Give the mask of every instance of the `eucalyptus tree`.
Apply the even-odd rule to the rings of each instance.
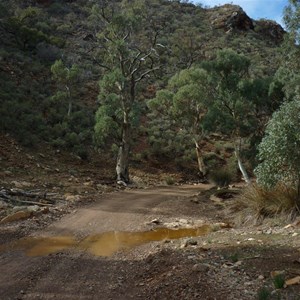
[[[286,33],[284,42],[281,47],[283,60],[282,60],[281,65],[276,74],[276,78],[278,82],[282,84],[286,99],[289,100],[293,99],[297,94],[300,95],[300,76],[299,72],[300,64],[300,49],[299,45],[300,41],[300,2],[295,0],[289,0],[287,5],[284,11],[284,21],[288,32]]]
[[[134,1],[124,0],[119,2],[111,1],[102,1],[93,7],[93,13],[96,20],[100,26],[100,30],[97,35],[99,46],[98,65],[102,67],[103,71],[103,75],[99,83],[100,90],[99,97],[99,108],[96,114],[95,137],[103,145],[107,145],[110,138],[118,147],[118,153],[116,167],[117,181],[126,184],[129,182],[129,165],[130,151],[132,140],[132,125],[136,118],[139,104],[139,99],[140,83],[145,80],[160,68],[159,61],[159,50],[156,50],[156,42],[159,32],[159,28],[154,26],[149,18],[145,1]]]
[[[235,153],[239,168],[248,184],[250,180],[242,159],[242,151],[244,139],[248,137],[253,131],[255,123],[254,114],[254,105],[245,92],[244,92],[249,83],[249,74],[250,60],[243,55],[237,53],[229,48],[218,52],[216,58],[212,61],[203,64],[203,67],[209,71],[213,79],[214,85],[214,101],[209,114],[210,126],[228,135],[234,143]]]
[[[234,144],[235,154],[239,168],[246,182],[249,183],[250,179],[243,163],[243,154],[245,147],[252,152],[256,152],[256,147],[264,134],[265,128],[274,111],[276,111],[283,101],[284,96],[282,90],[282,86],[275,77],[267,77],[251,76],[249,71],[251,64],[248,58],[230,49],[218,51],[216,59],[204,65],[211,73],[216,83],[214,90],[214,94],[215,100],[213,104],[211,120],[213,120],[215,128],[218,129],[229,136]],[[251,69],[255,71],[255,66]]]
[[[156,111],[162,115],[168,115],[169,119],[173,120],[173,131],[179,131],[184,130],[189,137],[189,145],[194,144],[197,157],[199,171],[202,177],[207,174],[207,169],[204,163],[201,145],[206,134],[206,129],[204,125],[204,121],[211,101],[211,87],[210,76],[206,70],[199,68],[190,68],[180,72],[171,78],[168,85],[165,90],[158,91],[156,97],[148,102],[148,106],[152,111]]]
[[[300,157],[299,153],[300,141],[300,126],[300,82],[299,63],[300,51],[299,47],[300,37],[300,2],[295,0],[290,0],[284,12],[284,19],[288,32],[283,48],[285,59],[276,74],[276,83],[280,84],[284,93],[285,101],[281,107],[274,113],[266,128],[266,134],[259,146],[259,152],[258,157],[260,162],[255,171],[258,183],[268,188],[272,188],[278,183],[287,185],[297,190],[297,206],[300,207]]]
[[[250,145],[250,140],[259,129],[261,136],[266,122],[272,113],[274,108],[278,108],[278,100],[274,93],[268,94],[269,88],[272,81],[268,78],[260,78],[252,79],[249,74],[250,60],[230,49],[226,49],[218,52],[214,60],[203,63],[201,67],[187,69],[180,72],[171,79],[166,89],[157,92],[156,98],[150,101],[148,106],[153,110],[160,111],[162,115],[168,115],[174,122],[174,130],[183,129],[189,134],[196,147],[199,170],[201,174],[205,175],[207,171],[204,165],[201,144],[206,132],[220,132],[228,136],[234,144],[235,153],[239,168],[246,182],[251,182],[244,166],[242,154],[246,144]]]

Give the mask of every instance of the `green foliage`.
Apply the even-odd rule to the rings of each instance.
[[[273,279],[273,283],[276,289],[280,289],[284,288],[285,282],[285,278],[283,274],[279,274],[275,275]]]
[[[120,133],[120,129],[115,119],[120,119],[121,115],[120,112],[118,113],[119,108],[117,104],[114,100],[115,98],[110,95],[112,97],[108,97],[112,100],[110,105],[103,105],[99,107],[96,113],[94,131],[95,129],[95,141],[97,145],[101,146],[105,146],[107,140],[109,139],[113,142],[119,139]],[[116,108],[117,110],[113,109]]]
[[[292,0],[288,0],[290,1],[285,9],[284,16],[284,21],[287,28],[289,32],[291,32],[295,40],[295,41],[299,43],[300,39],[300,5],[299,1]]]
[[[217,186],[222,187],[226,187],[231,183],[233,179],[233,175],[228,169],[225,168],[221,169],[212,171],[209,175],[211,181],[212,180]]]
[[[73,81],[76,81],[78,78],[79,69],[77,65],[72,65],[72,67],[70,68],[66,67],[62,60],[58,60],[51,66],[51,70],[54,79],[59,81],[60,84],[68,84]]]
[[[279,184],[283,184],[289,186],[293,189],[297,190],[297,197],[299,202],[300,184],[300,168],[299,170],[300,157],[297,149],[300,145],[299,126],[299,120],[300,104],[299,97],[300,93],[299,86],[299,47],[295,45],[295,41],[299,41],[299,30],[300,18],[299,20],[300,7],[297,1],[290,0],[285,12],[285,23],[290,32],[287,36],[282,48],[286,58],[276,73],[275,80],[271,86],[270,92],[280,94],[282,98],[285,97],[287,101],[274,113],[266,129],[266,134],[258,148],[259,152],[258,157],[260,162],[255,171],[258,183],[263,186],[270,189]]]
[[[294,96],[298,94],[299,96],[299,75],[300,59],[299,61],[300,53],[299,43],[300,39],[300,5],[298,1],[289,0],[289,3],[286,8],[284,14],[284,18],[285,24],[288,30],[288,34],[285,35],[285,39],[281,49],[282,54],[284,58],[281,63],[281,66],[277,72],[276,77],[283,87],[283,90],[287,99],[293,99]]]
[[[156,144],[160,153],[172,154],[181,152],[181,156],[185,159],[190,158],[191,147],[195,147],[196,143],[198,146],[205,134],[206,130],[203,125],[205,117],[207,111],[207,107],[211,100],[210,78],[208,72],[200,68],[192,68],[182,71],[171,78],[166,89],[158,91],[155,98],[148,101],[148,106],[151,111],[150,115],[152,123],[148,130],[151,134],[150,144]],[[159,135],[162,142],[168,142],[167,147],[161,147],[163,143],[158,143]],[[164,149],[168,149],[170,153],[167,153]],[[161,130],[155,130],[156,127]]]
[[[51,1],[50,6],[40,6],[31,1],[7,0],[0,3],[0,42],[2,46],[0,52],[0,92],[1,130],[8,133],[30,145],[41,139],[74,152],[82,152],[76,148],[81,144],[92,146],[91,132],[95,123],[93,115],[97,108],[95,104],[98,92],[97,81],[101,77],[99,104],[96,120],[96,139],[102,146],[108,144],[108,150],[115,146],[122,132],[119,125],[123,118],[119,88],[126,97],[125,107],[129,109],[130,119],[134,142],[139,142],[139,121],[148,109],[143,102],[152,96],[146,95],[147,87],[165,88],[170,76],[190,67],[191,71],[183,71],[176,81],[165,89],[166,95],[157,93],[162,102],[155,109],[161,112],[152,113],[151,127],[147,125],[151,150],[147,149],[146,155],[154,154],[176,159],[183,164],[195,161],[192,137],[215,128],[225,128],[224,133],[234,129],[233,122],[224,122],[229,115],[223,114],[220,121],[216,121],[216,117],[221,110],[214,107],[206,111],[206,102],[213,95],[205,85],[205,79],[202,75],[211,72],[197,67],[203,60],[214,60],[216,53],[215,49],[230,47],[244,54],[259,66],[261,74],[271,74],[277,66],[277,58],[280,54],[274,45],[267,45],[263,38],[253,31],[223,35],[223,30],[211,29],[211,23],[205,10],[190,3],[158,0],[148,1]],[[135,75],[136,80],[151,67],[161,66],[152,73],[145,75],[135,88],[135,101],[133,106],[128,105],[130,82],[127,75],[140,65],[141,69]],[[191,113],[198,105],[201,112],[201,123],[192,130],[193,117]],[[124,56],[124,74],[118,59],[120,53]],[[110,27],[103,18],[103,12],[108,19],[112,18]],[[214,90],[215,79],[207,85]],[[70,103],[73,107],[68,114]],[[164,111],[171,113],[163,116]],[[136,64],[132,64],[137,56]],[[202,84],[196,84],[201,79]],[[292,84],[289,90],[293,90]]]
[[[119,146],[126,159],[125,165],[128,164],[129,151],[130,147],[133,143],[135,134],[139,123],[140,113],[144,108],[139,86],[156,70],[157,57],[154,47],[156,47],[152,40],[155,33],[149,22],[153,21],[151,15],[147,21],[145,5],[148,3],[141,1],[121,1],[119,2],[105,2],[93,5],[91,19],[92,25],[99,29],[97,39],[101,50],[97,53],[96,57],[100,62],[99,64],[102,68],[103,75],[100,80],[99,85],[100,92],[98,97],[99,107],[96,113],[95,136],[96,143],[106,149]],[[122,179],[128,180],[128,174],[124,175]],[[103,26],[99,28],[99,24]]]
[[[167,176],[166,178],[165,176],[165,180],[167,184],[168,185],[174,185],[175,183],[175,181],[173,177],[169,176]]]
[[[257,296],[258,300],[266,300],[270,299],[271,295],[271,292],[265,287],[264,287],[260,289],[259,290],[257,294]]]
[[[44,16],[43,11],[35,7],[30,6],[25,8],[15,10],[14,14],[10,14],[9,10],[7,15],[3,17],[3,25],[5,29],[14,36],[14,41],[19,48],[23,50],[32,50],[36,48],[37,44],[41,42],[48,41],[48,36],[45,29],[45,23],[42,29],[40,21]]]
[[[259,155],[260,163],[255,170],[258,183],[268,188],[273,187],[280,182],[293,187],[299,187],[300,175],[300,156],[299,152],[300,142],[300,101],[296,99],[294,100],[283,104],[279,110],[275,112],[266,129],[266,135],[259,146]]]
[[[206,125],[229,135],[234,139],[248,135],[252,130],[253,104],[246,95],[244,91],[249,74],[250,60],[243,55],[238,54],[229,48],[224,50],[218,51],[216,59],[210,62],[203,63],[203,67],[211,73],[213,78],[213,82],[219,82],[213,89],[215,101],[209,111]]]
[[[208,152],[204,154],[203,158],[205,163],[209,170],[212,170],[219,169],[222,164],[224,163],[223,160],[219,154],[215,154],[218,152],[216,150],[216,153],[212,152]]]
[[[263,125],[258,122],[260,116],[257,115],[257,111],[263,111],[268,116],[277,106],[277,98],[269,98],[268,91],[271,83],[271,79],[259,78],[251,79],[249,74],[250,60],[243,55],[237,53],[230,49],[226,49],[217,52],[217,58],[208,62],[202,63],[202,68],[194,67],[182,71],[171,78],[166,89],[157,92],[156,97],[148,102],[148,107],[152,110],[152,114],[158,116],[163,116],[173,122],[174,126],[173,131],[178,133],[178,128],[182,129],[190,135],[190,145],[192,141],[199,143],[207,131],[219,131],[230,136],[234,144],[234,148],[239,155],[242,153],[241,145],[244,138],[250,139],[254,137],[256,128],[262,130]]]
[[[239,253],[234,253],[229,256],[229,260],[233,263],[235,263],[239,261]]]
[[[72,108],[74,101],[75,96],[76,98],[77,85],[76,85],[79,79],[79,75],[80,71],[78,65],[73,65],[69,68],[64,64],[62,60],[58,60],[51,66],[51,70],[53,78],[56,81],[58,89],[55,95],[53,95],[52,99],[61,101],[68,102],[68,110],[67,114],[69,118],[72,112]]]
[[[187,147],[191,142],[188,133],[184,130],[177,131],[173,129],[177,126],[173,121],[169,119],[153,113],[154,114],[149,114],[149,118],[151,118],[150,125],[145,129],[148,134],[148,141],[150,148],[149,150],[151,155],[161,159],[172,159],[177,158],[177,161],[190,162],[194,160],[194,148],[191,153],[191,149]]]

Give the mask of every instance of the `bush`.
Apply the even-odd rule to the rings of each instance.
[[[86,148],[86,147],[78,145],[79,146],[75,146],[73,150],[73,152],[81,158],[81,159],[86,160],[88,159],[88,152]]]
[[[67,147],[72,148],[77,145],[79,144],[79,140],[78,135],[74,132],[70,132],[72,133],[68,133],[65,138],[67,145]]]
[[[257,177],[257,182],[261,185],[267,188],[272,188],[281,182],[300,189],[300,154],[299,150],[300,146],[300,100],[296,98],[295,100],[283,104],[278,111],[274,113],[266,128],[266,134],[259,146],[259,158],[261,162],[254,171]]]
[[[165,180],[167,184],[167,185],[171,185],[175,184],[175,181],[173,177],[169,176],[168,175],[165,179]]]
[[[211,181],[220,187],[225,187],[229,185],[232,182],[233,178],[233,174],[228,170],[224,168],[222,169],[211,172],[209,176]]]
[[[61,138],[57,138],[57,139],[51,141],[51,145],[54,147],[59,148],[64,148],[66,146],[66,142]]]

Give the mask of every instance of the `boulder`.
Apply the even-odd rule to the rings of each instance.
[[[16,188],[20,188],[19,189],[31,187],[33,185],[29,182],[23,181],[13,181],[11,182]]]
[[[32,216],[32,212],[28,211],[19,211],[15,213],[14,213],[3,218],[0,222],[0,224],[2,224],[17,221],[22,219],[26,219]]]

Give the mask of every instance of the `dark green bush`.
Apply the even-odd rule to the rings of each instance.
[[[72,148],[77,145],[79,144],[79,140],[78,135],[74,132],[70,132],[72,133],[69,133],[65,136],[66,144],[68,148]]]
[[[81,159],[86,160],[88,159],[89,155],[88,156],[88,151],[86,147],[87,146],[80,145],[76,145],[78,146],[75,146],[73,150],[74,154],[78,155]]]
[[[233,178],[233,174],[228,170],[224,168],[223,169],[212,171],[209,176],[211,181],[220,187],[225,187],[229,185],[232,182]]]
[[[51,141],[51,145],[57,148],[65,148],[66,144],[66,143],[62,138],[58,138],[56,139],[55,139]]]

